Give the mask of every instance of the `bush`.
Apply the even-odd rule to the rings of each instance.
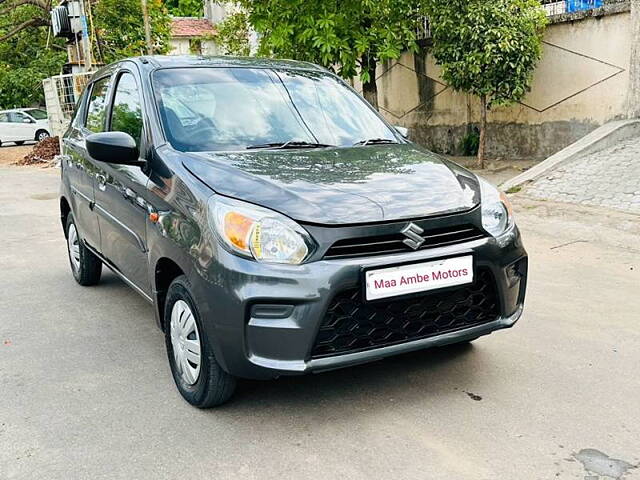
[[[470,132],[465,135],[462,140],[461,144],[461,148],[463,151],[465,156],[476,156],[478,153],[480,140],[480,136],[479,131],[477,127],[473,127]]]

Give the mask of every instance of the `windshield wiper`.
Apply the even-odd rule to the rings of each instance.
[[[317,148],[334,147],[334,145],[325,144],[312,142],[300,141],[295,141],[291,141],[283,142],[274,142],[247,146],[246,149],[285,149],[308,148]]]
[[[373,139],[362,140],[352,145],[357,146],[362,146],[380,144],[397,144],[398,142],[394,140],[382,138],[371,138]]]

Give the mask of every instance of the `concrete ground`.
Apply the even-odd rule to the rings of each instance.
[[[587,155],[553,169],[526,187],[527,195],[536,198],[610,208],[640,215],[640,138],[633,138],[617,143],[609,148]]]
[[[310,478],[472,480],[640,478],[640,383],[637,376],[640,363],[640,254],[638,217],[607,211],[532,201],[515,196],[516,212],[530,255],[530,285],[525,315],[515,327],[478,340],[471,346],[419,352],[359,367],[317,375],[266,382],[242,381],[233,402],[217,410],[199,411],[185,403],[174,388],[165,355],[162,335],[155,327],[151,306],[108,272],[99,287],[78,287],[70,273],[57,211],[58,169],[0,167],[0,479],[173,479],[178,478],[261,479]]]
[[[15,146],[13,143],[0,146],[0,166],[4,166],[12,164],[23,158],[27,154],[33,149],[33,143],[28,143],[23,146]]]

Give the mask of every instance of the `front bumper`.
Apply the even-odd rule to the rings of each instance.
[[[221,366],[231,374],[239,377],[262,379],[329,370],[377,360],[396,354],[463,341],[513,326],[522,314],[527,280],[527,255],[516,227],[499,239],[487,238],[465,243],[415,252],[364,258],[318,261],[298,266],[261,264],[234,256],[219,248],[215,262],[207,267],[193,283],[207,337]],[[367,350],[320,358],[311,357],[317,334],[331,301],[338,293],[361,286],[363,268],[380,268],[401,263],[422,262],[453,256],[471,254],[474,258],[474,268],[489,270],[494,278],[498,301],[498,314],[495,320],[442,334]]]

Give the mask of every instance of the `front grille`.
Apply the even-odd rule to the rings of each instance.
[[[368,256],[406,252],[414,250],[402,242],[408,238],[399,232],[390,235],[363,237],[340,240],[335,243],[329,248],[324,257],[326,259]],[[444,246],[480,239],[486,235],[474,225],[458,225],[443,228],[428,230],[421,235],[425,241],[418,250]]]
[[[362,289],[358,288],[345,291],[335,297],[328,308],[316,338],[311,357],[318,358],[362,351],[420,339],[462,329],[496,320],[499,314],[498,299],[493,275],[486,269],[479,269],[473,284],[442,291],[427,292],[419,296],[401,299],[389,299],[373,302],[364,302]]]

